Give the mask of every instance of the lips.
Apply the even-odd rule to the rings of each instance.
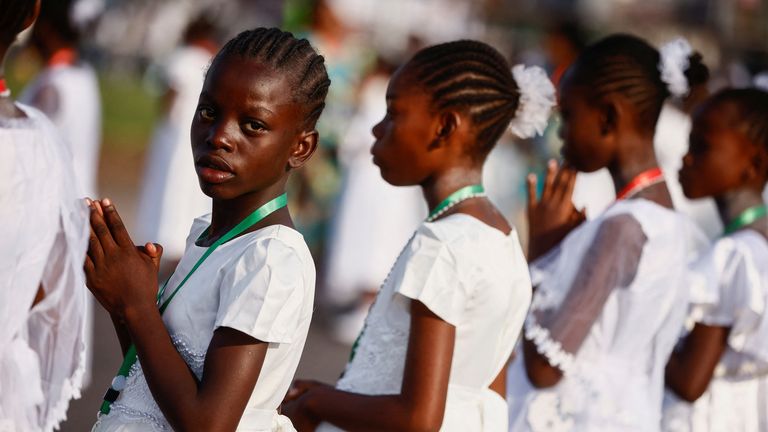
[[[226,160],[219,156],[213,155],[203,155],[195,161],[195,168],[199,178],[203,181],[207,183],[219,184],[225,182],[234,177],[234,171],[231,166]]]

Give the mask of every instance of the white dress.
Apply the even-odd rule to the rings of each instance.
[[[762,235],[752,229],[745,229],[717,240],[708,252],[701,257],[692,268],[693,276],[693,304],[691,315],[694,321],[708,325],[730,327],[726,350],[716,369],[707,391],[693,405],[681,400],[668,391],[665,400],[664,430],[671,432],[716,432],[721,431],[768,432],[768,268],[765,264],[768,259],[768,243]]]
[[[520,331],[531,297],[531,286],[526,263],[515,230],[507,235],[468,215],[455,214],[431,223],[423,223],[397,259],[370,312],[355,355],[336,387],[341,390],[368,395],[400,394],[410,329],[410,303],[412,299],[418,300],[444,321],[456,327],[455,343],[442,431],[506,431],[507,408],[503,398],[488,388],[507,362]],[[339,429],[324,423],[319,431],[334,431]]]
[[[74,161],[75,173],[86,196],[97,197],[97,179],[102,127],[101,120],[102,113],[99,86],[95,71],[84,62],[71,65],[58,65],[45,68],[25,90],[20,99],[24,103],[35,106],[46,113],[62,134],[66,142],[70,145]],[[53,101],[45,102],[51,95],[46,96],[44,92],[54,92]]]
[[[163,320],[175,346],[191,370],[201,379],[207,350],[215,330],[220,327],[233,328],[269,344],[260,374],[237,430],[252,432],[294,431],[288,418],[278,415],[277,410],[291,383],[303,350],[312,315],[315,283],[315,270],[312,258],[301,234],[287,226],[273,225],[233,239],[217,248],[188,280],[165,311]],[[102,432],[172,431],[151,393],[143,374],[139,360],[131,369],[126,386],[112,406],[110,414],[101,416],[92,430]],[[210,215],[195,220],[187,241],[187,249],[168,285],[166,299],[208,248],[196,246],[195,241],[209,225]]]
[[[685,233],[693,228],[691,222],[677,213],[646,200],[637,199],[614,203],[602,216],[583,224],[572,232],[553,251],[531,264],[532,280],[536,290],[525,326],[525,337],[534,343],[538,351],[565,374],[558,384],[548,388],[534,389],[527,376],[521,351],[510,366],[507,385],[510,414],[510,431],[658,431],[660,427],[664,369],[685,317],[688,295],[686,265],[689,259],[688,242]],[[633,218],[642,230],[640,240],[622,237],[625,227],[618,238],[605,237],[602,227],[615,218]],[[623,244],[612,251],[612,261],[590,266],[583,263],[592,243]],[[575,278],[596,271],[607,271],[613,280],[603,287],[592,285],[573,288]],[[631,262],[627,259],[631,250],[640,252]],[[631,270],[639,257],[636,274]]]
[[[86,295],[83,268],[89,230],[88,213],[75,180],[71,154],[53,125],[37,110],[24,106],[19,106],[28,116],[24,119],[0,120],[0,147],[3,151],[0,166],[0,431],[50,431],[65,418],[69,400],[79,395],[84,365],[83,319]],[[45,299],[30,309],[40,284],[45,292]]]
[[[204,79],[204,72],[211,59],[211,53],[200,48],[188,46],[180,48],[169,57],[164,69],[166,84],[175,96],[168,113],[160,122],[154,133],[148,152],[144,178],[138,206],[136,239],[139,243],[156,242],[164,246],[164,257],[171,260],[179,260],[185,251],[185,240],[189,227],[189,221],[211,211],[211,200],[201,191],[195,170],[191,147],[190,130]]]

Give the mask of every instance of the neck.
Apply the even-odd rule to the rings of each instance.
[[[463,187],[482,183],[482,170],[477,167],[468,168],[466,167],[454,167],[443,173],[428,180],[421,185],[424,196],[430,211],[435,208],[450,195]]]
[[[211,220],[210,229],[208,234],[210,238],[217,238],[222,236],[256,210],[262,206],[285,192],[285,182],[284,180],[265,189],[248,193],[232,199],[213,199],[212,213]]]
[[[652,138],[643,138],[637,137],[632,145],[624,146],[627,150],[622,154],[608,167],[614,183],[615,190],[617,193],[626,187],[632,180],[645,171],[658,167],[658,162],[655,155]]]
[[[765,204],[764,203],[761,193],[750,188],[743,188],[727,192],[715,198],[715,202],[717,206],[719,214],[724,226],[727,226],[747,209],[756,206]]]

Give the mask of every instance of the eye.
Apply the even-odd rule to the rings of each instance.
[[[209,121],[214,119],[214,113],[212,109],[208,107],[198,107],[198,112],[201,118],[205,120],[209,120]]]
[[[244,129],[248,132],[258,132],[265,131],[266,127],[261,123],[260,122],[251,120],[252,121],[246,121],[243,126]]]

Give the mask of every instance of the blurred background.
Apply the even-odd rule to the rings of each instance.
[[[92,196],[113,198],[136,242],[157,241],[167,248],[162,277],[167,277],[180,256],[192,218],[206,212],[210,204],[198,189],[190,153],[188,130],[207,64],[217,48],[240,31],[259,26],[278,26],[309,39],[324,57],[333,83],[320,124],[321,148],[309,165],[294,174],[289,193],[291,210],[314,255],[318,271],[317,311],[298,376],[333,381],[340,373],[372,299],[403,244],[426,213],[417,188],[393,188],[381,180],[368,152],[373,142],[370,129],[385,113],[384,95],[389,75],[419,47],[458,38],[475,38],[492,44],[511,61],[544,66],[556,83],[584,45],[611,32],[630,32],[645,38],[656,46],[679,35],[687,38],[711,70],[708,90],[768,80],[768,55],[768,0],[229,0],[225,2],[213,0],[55,0],[62,5],[25,36],[6,65],[6,76],[15,94],[46,111],[71,139],[76,160],[82,158],[83,186]],[[523,141],[504,136],[489,158],[485,182],[490,196],[525,236],[524,183],[527,172],[541,172],[547,159],[559,155],[556,118],[543,138]],[[97,308],[93,308],[91,371],[82,399],[73,402],[63,431],[89,431],[104,391],[120,363],[119,349],[108,317]],[[684,138],[669,137],[681,142],[669,157],[672,170],[687,146]],[[77,79],[55,74],[66,67],[84,72]],[[598,179],[588,191],[611,190],[611,185]],[[64,131],[77,122],[90,130]],[[603,203],[588,203],[588,212],[596,212]],[[673,108],[684,116],[690,108],[683,105]],[[93,138],[86,145],[79,141],[85,134]]]

